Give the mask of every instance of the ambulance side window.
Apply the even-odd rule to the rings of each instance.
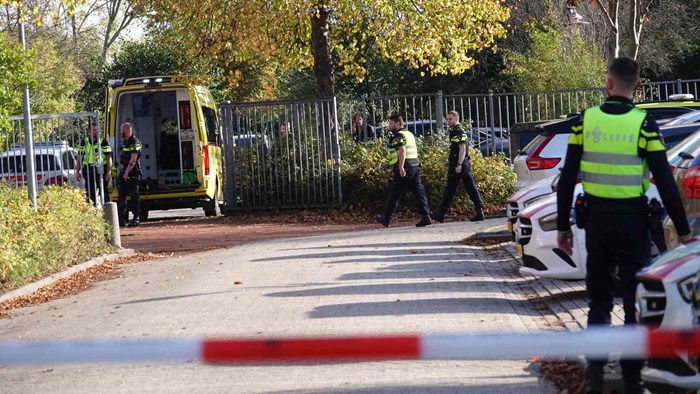
[[[202,109],[206,126],[207,138],[209,145],[219,145],[218,134],[217,132],[218,128],[216,110],[203,106]]]

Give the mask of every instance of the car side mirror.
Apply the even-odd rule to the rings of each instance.
[[[681,159],[686,160],[692,160],[696,158],[692,155],[685,152],[680,152],[678,155]]]

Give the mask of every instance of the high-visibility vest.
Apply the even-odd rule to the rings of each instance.
[[[415,138],[413,134],[405,129],[403,129],[398,132],[405,137],[406,141],[404,147],[406,151],[405,159],[418,159],[418,152]],[[390,165],[395,165],[398,161],[398,152],[396,148],[390,146],[389,150],[388,161]]]
[[[583,120],[583,129],[579,136],[583,146],[583,155],[581,161],[582,184],[585,193],[601,198],[618,199],[625,199],[641,197],[649,187],[648,170],[646,163],[639,155],[639,149],[647,149],[647,142],[643,134],[642,126],[646,116],[646,112],[640,109],[634,108],[624,115],[616,115],[605,113],[599,106],[585,110]]]
[[[86,137],[84,144],[80,150],[82,165],[93,165],[97,164],[98,155],[101,150],[104,157],[111,152],[111,148],[107,145],[103,146],[100,142],[93,143],[89,137]]]

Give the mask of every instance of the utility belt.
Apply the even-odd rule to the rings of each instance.
[[[82,168],[89,171],[90,170],[96,170],[100,168],[100,165],[96,164],[84,164],[83,163]],[[106,163],[102,165],[102,169],[103,167],[106,173],[107,170],[107,165]]]
[[[465,157],[464,161],[460,164],[459,164],[456,162],[449,162],[449,167],[451,168],[455,168],[459,166],[467,166],[470,164],[468,158]]]
[[[404,164],[404,166],[405,168],[410,167],[419,167],[420,165],[418,159],[405,159]],[[395,167],[398,169],[398,162]]]
[[[578,194],[574,204],[574,212],[577,227],[584,228],[587,218],[594,215],[623,214],[635,214],[643,216],[649,216],[652,224],[656,221],[660,221],[663,212],[663,208],[658,200],[654,198],[650,202],[646,196],[642,196],[638,198],[626,199],[611,199],[601,198],[590,195]]]
[[[134,166],[129,173],[129,178],[132,178],[139,177],[142,175],[140,166]],[[126,170],[126,166],[121,165],[123,166],[120,167],[119,175],[120,179],[122,177]]]

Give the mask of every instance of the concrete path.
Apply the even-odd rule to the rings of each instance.
[[[124,266],[123,275],[77,295],[13,312],[17,318],[0,321],[0,341],[19,339],[117,338],[208,336],[265,337],[359,335],[401,333],[494,332],[505,331],[528,332],[542,329],[542,314],[516,290],[527,280],[513,276],[513,268],[504,266],[507,257],[490,256],[484,250],[459,244],[466,235],[503,224],[503,218],[477,223],[464,222],[430,226],[424,229],[410,228],[385,229],[256,243],[232,248]],[[191,364],[46,366],[26,368],[0,368],[0,391],[13,393],[178,392],[217,393],[280,392],[307,393],[345,392],[358,393],[398,393],[415,392],[446,393],[532,393],[555,392],[540,379],[527,360],[482,362],[450,361],[419,361],[226,367],[217,367]],[[500,278],[500,271],[511,278]]]

